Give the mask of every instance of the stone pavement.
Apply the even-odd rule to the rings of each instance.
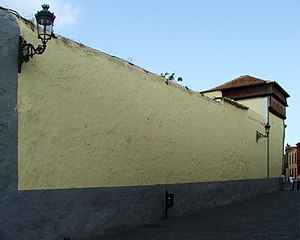
[[[299,234],[300,228],[299,224],[300,212],[300,192],[286,190],[288,191],[278,192],[258,197],[218,208],[207,210],[201,213],[193,215],[169,219],[153,224],[105,234],[94,240],[178,240],[184,239],[195,240],[278,240],[300,240]]]

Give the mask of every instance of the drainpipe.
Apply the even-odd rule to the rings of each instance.
[[[268,133],[267,138],[267,178],[269,178],[270,172],[270,136],[269,138],[270,134],[271,133]]]
[[[267,178],[269,178],[270,172],[270,129],[269,127],[267,134]],[[268,97],[268,101],[267,116],[267,125],[270,126],[269,121],[270,116],[269,115],[270,98],[271,97]]]
[[[270,133],[268,134],[267,143],[267,178],[270,178]]]
[[[282,149],[282,173],[286,174],[286,168],[285,161],[286,163],[285,154],[285,134],[286,130],[285,130],[287,126],[284,121],[283,119],[283,134]]]

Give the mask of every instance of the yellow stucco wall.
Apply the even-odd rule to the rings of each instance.
[[[262,115],[264,124],[265,123],[269,122],[270,126],[271,126],[270,130],[269,143],[269,152],[270,150],[269,157],[270,158],[269,167],[270,167],[269,174],[270,177],[278,177],[281,173],[282,169],[283,147],[284,124],[284,120],[280,118],[268,111],[268,97],[261,97],[259,98],[255,98],[239,100],[237,102],[247,106],[256,112]],[[268,140],[266,138],[258,140],[260,142]],[[264,129],[261,133],[265,134]]]
[[[211,92],[206,92],[203,94],[207,97],[214,99],[214,98],[218,98],[222,97],[222,92],[220,91],[215,91]]]
[[[258,113],[263,116],[264,120],[264,122],[267,122],[268,104],[268,98],[266,97],[260,97],[258,98],[254,98],[238,100],[236,101],[244,105],[249,107],[250,108],[254,111]]]
[[[282,167],[283,151],[284,145],[283,141],[284,127],[284,120],[279,118],[273,114],[269,112],[269,120],[271,128],[270,129],[270,177],[275,177],[279,176],[282,172]]]
[[[22,66],[22,72],[19,76],[18,101],[19,126],[18,157],[19,190],[36,189],[48,189],[127,186],[216,181],[257,178],[265,177],[266,141],[256,143],[256,130],[263,132],[262,116],[251,110],[245,110],[224,102],[217,102],[173,83],[165,84],[164,79],[119,59],[59,37],[50,41],[44,54],[33,58]],[[22,22],[18,20],[22,36],[37,46],[36,34]]]

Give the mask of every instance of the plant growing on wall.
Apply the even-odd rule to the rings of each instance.
[[[161,75],[162,77],[167,79],[166,82],[167,85],[169,81],[173,81],[182,82],[183,80],[183,78],[181,77],[177,77],[177,79],[173,76],[175,76],[175,73],[171,73],[171,74],[167,72],[168,73],[163,74],[162,72]]]

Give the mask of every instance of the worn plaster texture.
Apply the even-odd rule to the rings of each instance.
[[[47,49],[43,55],[35,56],[29,63],[23,64],[19,80],[18,110],[20,119],[18,152],[19,156],[19,189],[24,190],[135,186],[163,184],[193,183],[213,181],[223,181],[262,178],[266,176],[266,141],[256,142],[256,131],[264,132],[263,117],[254,111],[234,106],[226,102],[217,102],[171,82],[167,85],[164,79],[127,62],[58,36],[47,43]],[[22,35],[36,45],[36,33],[23,22],[19,21]],[[279,175],[281,170],[275,163],[274,176]]]
[[[284,120],[281,119],[276,116],[272,113],[269,113],[269,119],[271,127],[270,130],[270,177],[274,177],[278,176],[278,169],[282,169],[282,161],[279,160],[285,159],[284,158],[283,153],[284,145],[285,125]]]

